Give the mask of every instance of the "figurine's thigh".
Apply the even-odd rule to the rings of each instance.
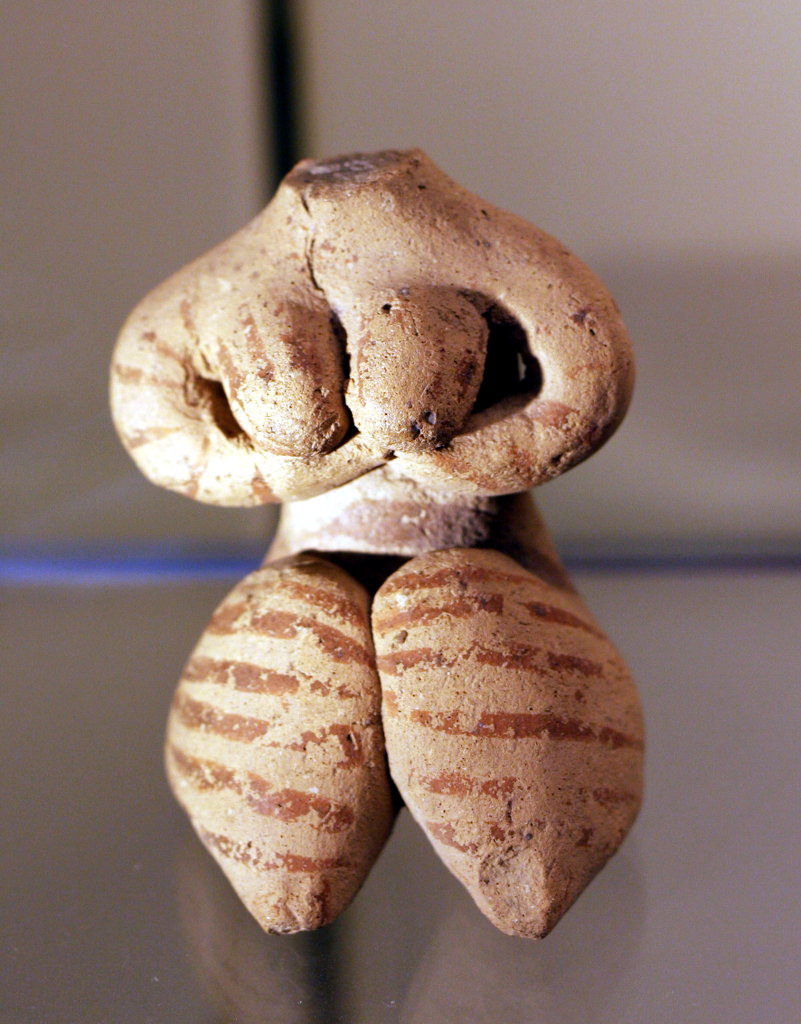
[[[372,622],[383,695],[384,728],[391,773],[409,807],[450,869],[464,882],[483,911],[502,929],[518,935],[545,935],[621,841],[637,812],[641,793],[642,727],[638,698],[622,660],[574,593],[550,586],[502,554],[489,550],[451,549],[414,558],[389,578],[375,597]]]
[[[169,716],[166,761],[170,782],[202,841],[220,864],[246,905],[266,930],[284,931],[313,928],[332,920],[353,897],[388,835],[393,815],[380,720],[380,700],[365,590],[343,571],[320,558],[302,555],[266,566],[243,580],[219,606],[184,671]]]

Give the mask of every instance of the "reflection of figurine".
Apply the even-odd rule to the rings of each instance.
[[[339,926],[291,936],[265,936],[192,835],[187,835],[176,864],[178,905],[181,929],[198,981],[206,999],[218,1011],[215,1020],[252,1024],[296,1024],[340,1019],[336,1015],[342,994],[338,981],[347,965],[348,933]]]
[[[613,302],[598,280],[557,242],[509,214],[493,209],[449,180],[419,150],[302,163],[286,178],[273,201],[249,226],[155,290],[131,316],[119,341],[112,370],[112,402],[118,430],[139,465],[155,481],[201,500],[229,504],[289,501],[265,565],[240,583],[219,607],[184,672],[170,715],[167,762],[171,783],[200,836],[264,928],[278,932],[312,928],[334,919],[356,892],[390,831],[393,809],[383,745],[396,786],[440,855],[495,924],[514,935],[545,935],[621,841],[637,812],[641,794],[642,728],[637,696],[621,660],[569,584],[526,489],[553,477],[595,450],[621,421],[633,377],[628,342]]]

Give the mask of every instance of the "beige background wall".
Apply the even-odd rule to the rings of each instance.
[[[115,335],[134,303],[163,278],[243,224],[264,204],[267,173],[262,125],[259,39],[254,5],[243,0],[197,0],[84,2],[46,0],[2,5],[0,16],[0,64],[2,79],[2,169],[0,309],[3,354],[2,409],[3,538],[6,547],[22,541],[190,537],[249,537],[263,533],[265,513],[227,512],[195,505],[147,484],[116,440],[106,407],[108,364]]]
[[[562,541],[587,551],[787,548],[798,539],[799,386],[801,382],[801,60],[801,9],[794,0],[773,3],[541,2],[465,2],[299,0],[308,155],[417,144],[466,186],[556,233],[603,276],[618,298],[638,350],[639,380],[632,411],[621,431],[597,457],[539,492],[548,517]],[[150,286],[248,220],[266,198],[257,5],[243,0],[87,4],[50,0],[2,6],[0,40],[3,98],[2,288],[4,545],[33,540],[135,540],[178,537],[255,541],[270,521],[266,513],[208,509],[158,490],[141,480],[114,438],[105,404],[106,368],[114,336],[127,311]]]

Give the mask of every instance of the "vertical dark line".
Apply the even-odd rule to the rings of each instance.
[[[265,109],[269,126],[265,132],[272,178],[269,183],[271,193],[283,177],[303,155],[301,143],[301,111],[298,63],[300,49],[298,39],[297,20],[298,0],[261,0],[262,42],[264,61]]]
[[[270,196],[284,176],[304,154],[301,150],[301,109],[298,61],[301,50],[297,27],[297,17],[300,0],[259,0],[263,62],[265,136],[268,164],[271,170]],[[304,977],[308,1003],[303,1016],[312,1024],[326,1024],[344,1019],[340,1015],[342,992],[341,980],[343,929],[333,925],[301,937],[301,945],[305,948]]]
[[[301,50],[297,28],[300,0],[258,0],[263,70],[263,107],[265,151],[270,171],[269,198],[283,177],[301,157],[301,108],[298,63]],[[342,925],[333,925],[299,937],[304,952],[303,969],[307,1004],[303,1009],[303,1019],[312,1024],[327,1024],[342,1020],[342,947],[345,937]]]
[[[305,976],[304,980],[308,1003],[308,1017],[303,1018],[305,1024],[336,1024],[340,1022],[353,1020],[353,1008],[348,1009],[349,1001],[346,996],[344,980],[344,969],[347,962],[347,953],[344,947],[347,941],[345,928],[339,920],[328,926],[303,935],[305,955]]]

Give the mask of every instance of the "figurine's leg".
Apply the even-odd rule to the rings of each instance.
[[[263,928],[281,933],[314,928],[332,920],[353,898],[391,830],[393,813],[380,718],[380,695],[369,623],[367,593],[347,573],[317,556],[301,555],[268,565],[244,579],[220,605],[185,668],[170,712],[165,763],[173,791],[188,813],[197,832]]]
[[[534,937],[546,934],[619,844],[636,816],[641,796],[642,726],[638,697],[623,662],[574,593],[545,583],[508,557],[492,550],[450,549],[413,558],[389,578],[376,594],[371,617],[383,696],[383,717],[391,774],[405,800],[447,866],[464,883],[483,912],[504,932]]]

